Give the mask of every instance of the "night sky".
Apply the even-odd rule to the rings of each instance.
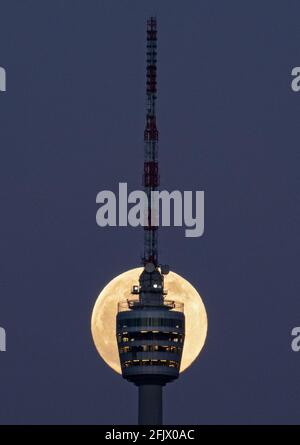
[[[130,190],[141,189],[143,162],[143,135],[145,115],[145,23],[149,14],[156,14],[158,21],[158,125],[160,133],[160,157],[161,188],[168,190],[205,190],[205,234],[199,238],[185,238],[183,228],[164,228],[160,233],[160,259],[193,284],[203,297],[208,313],[209,326],[207,342],[200,357],[191,368],[165,390],[165,422],[171,424],[300,423],[300,353],[291,352],[291,328],[300,326],[299,231],[299,185],[300,95],[291,90],[291,69],[300,65],[300,4],[298,0],[227,0],[152,1],[136,0],[0,0],[0,65],[7,70],[7,92],[0,94],[0,325],[7,331],[7,352],[0,354],[0,424],[35,424],[131,424],[137,421],[137,390],[110,369],[97,354],[90,333],[90,318],[95,299],[106,283],[121,272],[140,265],[143,242],[142,230],[130,228],[99,228],[96,224],[96,193],[106,189],[117,192],[119,182],[127,182]]]

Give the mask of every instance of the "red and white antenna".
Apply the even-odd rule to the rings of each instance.
[[[150,17],[147,21],[147,86],[146,90],[147,96],[146,123],[146,127],[144,133],[145,150],[144,171],[143,181],[144,185],[144,190],[148,199],[148,206],[147,223],[144,227],[144,264],[153,263],[156,267],[158,264],[157,233],[158,226],[153,224],[153,205],[151,197],[151,192],[157,190],[159,183],[158,156],[158,131],[156,125],[156,112],[157,74],[157,22],[155,17]]]

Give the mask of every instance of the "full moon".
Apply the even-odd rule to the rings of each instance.
[[[99,295],[97,299],[92,313],[91,326],[92,335],[97,351],[105,362],[115,371],[121,375],[121,371],[116,338],[116,324],[117,306],[119,302],[134,298],[131,294],[131,289],[134,284],[138,284],[138,279],[143,269],[142,267],[129,270],[112,279],[104,288]],[[184,303],[185,325],[185,339],[181,364],[180,371],[181,372],[188,368],[197,357],[202,349],[206,339],[208,322],[205,307],[199,294],[193,286],[186,280],[174,272],[170,272],[165,278],[165,288],[168,292],[167,299]]]

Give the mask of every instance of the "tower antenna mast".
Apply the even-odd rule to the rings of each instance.
[[[145,152],[143,181],[144,189],[148,199],[147,220],[144,229],[144,256],[143,260],[144,264],[153,263],[156,267],[158,264],[157,229],[157,225],[154,225],[155,218],[152,199],[151,198],[151,192],[155,191],[159,185],[158,152],[158,132],[156,122],[156,108],[157,86],[157,22],[155,17],[150,17],[147,21],[147,72],[146,95],[147,93],[146,125],[144,133]]]

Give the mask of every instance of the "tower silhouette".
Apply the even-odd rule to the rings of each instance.
[[[147,220],[144,229],[144,251],[143,262],[144,268],[139,278],[139,284],[133,286],[131,291],[132,299],[119,303],[116,324],[117,339],[122,375],[126,379],[138,386],[139,396],[139,425],[161,425],[163,420],[162,399],[163,386],[179,377],[179,373],[185,334],[185,320],[183,304],[165,299],[167,292],[164,287],[164,276],[170,271],[168,266],[159,264],[157,242],[158,223],[155,219],[153,204],[151,198],[151,192],[157,190],[159,183],[158,148],[158,132],[156,124],[157,72],[157,22],[155,17],[150,17],[147,21],[147,84],[146,88],[147,96],[146,125],[144,133],[145,155],[143,180],[144,190],[148,198]]]

